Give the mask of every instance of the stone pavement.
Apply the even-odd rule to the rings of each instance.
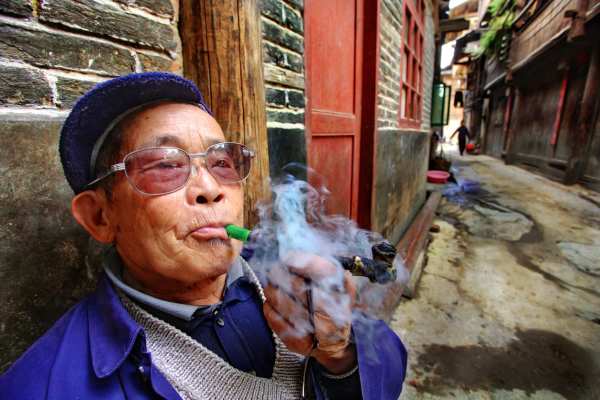
[[[434,223],[440,226],[428,251],[428,259],[415,298],[404,302],[398,307],[391,324],[409,349],[409,370],[401,399],[600,399],[600,195],[578,186],[567,187],[525,170],[486,156],[459,156],[452,153],[459,183],[472,191],[468,194],[453,185],[448,186]],[[480,191],[473,181],[480,181]]]

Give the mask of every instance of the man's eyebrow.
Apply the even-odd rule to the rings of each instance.
[[[153,140],[143,143],[140,147],[144,148],[145,147],[158,147],[168,145],[182,148],[184,144],[179,137],[173,135],[165,134],[166,135],[161,135],[154,138]]]

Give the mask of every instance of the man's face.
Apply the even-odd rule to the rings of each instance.
[[[129,271],[144,283],[152,285],[164,283],[164,290],[176,292],[183,286],[193,285],[222,276],[241,251],[241,243],[224,237],[219,229],[228,224],[242,224],[243,200],[242,184],[221,184],[205,169],[202,159],[194,159],[193,163],[198,167],[196,175],[192,174],[186,186],[172,193],[158,196],[148,196],[140,194],[128,183],[125,174],[121,173],[116,177],[109,209],[110,220],[115,236],[116,247]],[[189,153],[204,152],[211,144],[226,141],[218,124],[210,115],[193,105],[173,103],[162,103],[142,111],[124,123],[124,136],[122,155],[146,147],[169,146],[182,148]]]

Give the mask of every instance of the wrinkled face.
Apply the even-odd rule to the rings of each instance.
[[[109,212],[117,249],[127,267],[138,271],[147,278],[157,281],[164,279],[179,282],[184,285],[194,284],[205,279],[212,279],[224,274],[241,251],[241,242],[229,239],[223,235],[222,226],[229,224],[242,224],[243,200],[242,183],[221,184],[206,170],[202,159],[193,159],[198,173],[191,176],[186,186],[172,193],[158,196],[145,196],[136,191],[128,182],[125,174],[119,173],[115,181]],[[226,141],[218,124],[210,115],[193,105],[173,103],[162,103],[142,111],[125,122],[122,155],[141,148],[160,146],[179,147],[190,153],[204,152],[211,144]]]

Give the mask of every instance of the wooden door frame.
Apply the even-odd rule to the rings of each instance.
[[[372,210],[374,191],[373,183],[376,171],[375,162],[377,107],[377,90],[379,59],[379,21],[380,0],[373,1],[356,0],[355,53],[355,93],[359,92],[360,96],[355,96],[354,106],[356,118],[358,122],[358,140],[354,140],[354,156],[352,169],[353,179],[351,186],[352,197],[350,215],[363,228],[371,228]],[[309,42],[310,38],[310,22],[305,17],[305,96],[306,100],[305,121],[307,156],[308,161],[312,137],[311,126],[311,105],[310,86],[311,58]],[[310,2],[315,0],[306,0],[305,5],[305,10],[311,6]]]

